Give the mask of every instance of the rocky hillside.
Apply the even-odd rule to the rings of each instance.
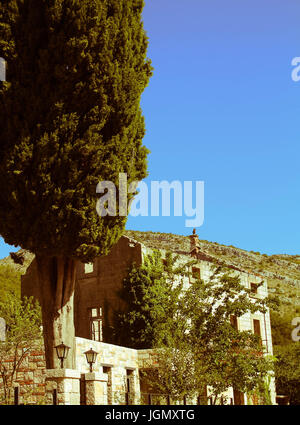
[[[252,273],[257,273],[266,278],[269,286],[269,291],[271,294],[278,295],[281,301],[281,310],[300,314],[300,256],[280,255],[268,255],[257,252],[243,250],[232,246],[227,246],[204,240],[199,241],[201,253],[215,258],[220,262],[240,269]],[[191,249],[189,236],[176,235],[164,233],[152,232],[126,231],[124,234],[152,248],[159,248],[181,253],[189,253]],[[34,255],[25,250],[21,250],[13,255],[0,260],[0,266],[11,266],[21,274],[25,273],[26,269],[34,257]]]
[[[34,256],[35,255],[28,251],[21,249],[20,250],[3,259],[0,259],[0,266],[9,266],[14,267],[14,269],[22,274],[26,272],[27,268],[30,264],[34,257]]]
[[[204,240],[199,240],[200,248],[202,253],[215,258],[227,265],[236,267],[247,272],[261,274],[268,282],[269,290],[270,294],[279,296],[281,303],[281,311],[289,310],[290,313],[300,313],[300,255],[295,256],[287,255],[273,255],[269,256],[258,252],[248,251],[232,246],[227,246]],[[186,253],[190,252],[190,241],[188,236],[184,236],[162,233],[131,231],[127,231],[126,235],[143,243],[151,248],[160,248],[177,252]]]

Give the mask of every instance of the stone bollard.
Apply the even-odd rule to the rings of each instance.
[[[107,388],[108,378],[107,374],[101,373],[91,372],[93,373],[85,373],[85,399],[87,405],[107,405],[108,403]]]
[[[80,377],[81,375],[79,371],[70,369],[46,369],[45,374],[45,387],[47,404],[54,404],[54,400],[56,399],[58,405],[80,405]]]

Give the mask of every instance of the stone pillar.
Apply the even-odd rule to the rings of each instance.
[[[70,369],[46,369],[45,374],[45,384],[46,396],[47,404],[53,404],[53,394],[56,389],[57,403],[59,405],[80,405],[80,377],[81,375],[79,371]]]
[[[93,373],[86,373],[85,376],[86,405],[107,405],[108,403],[107,391],[108,375],[103,373],[91,372]]]

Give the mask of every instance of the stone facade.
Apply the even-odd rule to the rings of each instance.
[[[56,398],[55,404],[60,405],[80,405],[80,374],[77,370],[63,369],[49,369],[45,371],[45,403],[50,405],[54,403],[54,390],[56,393],[55,400]]]
[[[88,377],[89,370],[83,353],[91,348],[99,353],[94,370],[96,374],[86,380],[86,384],[93,392],[98,394],[98,403],[121,404],[126,402],[125,397],[128,387],[136,399],[132,402],[137,402],[140,394],[139,369],[150,362],[155,366],[156,360],[149,350],[135,350],[113,345],[111,328],[114,323],[114,314],[126,307],[120,297],[123,281],[133,263],[138,265],[142,263],[144,256],[152,252],[153,246],[148,247],[146,243],[138,242],[131,237],[123,236],[107,256],[96,259],[93,264],[78,264],[74,301],[76,345],[76,370]],[[268,310],[265,314],[259,313],[255,315],[247,314],[237,319],[236,325],[239,330],[251,330],[259,333],[268,354],[273,355],[270,316]],[[207,280],[211,274],[211,259],[202,253],[199,247],[197,234],[193,233],[190,237],[188,246],[183,250],[175,247],[173,251],[180,254],[180,261],[185,262],[189,261],[192,257],[197,260],[196,271],[203,280]],[[262,282],[261,276],[249,273],[235,268],[233,272],[239,275],[244,286],[253,290],[253,299],[257,297],[262,298],[268,295],[267,281],[257,288]],[[33,260],[26,274],[22,278],[22,296],[34,296],[40,300],[40,295],[36,284],[37,276],[35,260]],[[275,405],[275,385],[272,377],[270,389],[272,399]],[[234,398],[233,389],[226,394],[230,398]],[[166,250],[159,248],[163,258],[166,254]],[[186,278],[185,284],[188,285],[191,278]]]
[[[22,405],[24,403],[32,404],[45,403],[45,374],[46,366],[44,349],[39,345],[34,349],[25,354],[24,358],[18,371],[14,383],[14,387],[19,387],[19,401]],[[8,370],[11,369],[12,363],[14,360],[13,356],[3,360]],[[2,385],[2,381],[0,381],[0,398],[3,391]],[[22,353],[20,351],[17,356],[20,358]]]
[[[140,391],[139,382],[139,375],[138,350],[136,350],[120,346],[89,340],[82,338],[76,337],[76,369],[80,371],[83,374],[87,373],[89,369],[84,353],[91,348],[98,353],[95,365],[93,367],[94,371],[101,374],[106,374],[108,378],[107,383],[107,402],[110,404],[120,404],[125,403],[125,396],[128,390],[137,397]]]
[[[74,299],[75,335],[84,338],[92,339],[90,318],[89,314],[91,309],[101,307],[102,311],[102,323],[103,341],[111,343],[111,326],[113,323],[115,312],[124,309],[125,305],[120,298],[119,292],[122,287],[123,280],[126,276],[130,267],[134,263],[141,264],[143,252],[142,245],[126,237],[122,237],[107,256],[96,258],[92,266],[79,263],[77,270],[77,275]],[[37,284],[37,272],[35,259],[33,260],[24,276],[22,276],[22,283],[21,290],[22,296],[33,296],[40,301],[40,295],[39,288]]]

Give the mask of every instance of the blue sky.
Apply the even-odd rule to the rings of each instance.
[[[300,254],[299,244],[300,236],[300,173],[299,169],[300,143],[300,82],[294,82],[291,77],[293,57],[300,56],[300,4],[297,0],[147,0],[144,15],[145,27],[149,37],[149,55],[155,68],[154,75],[142,98],[142,106],[146,120],[147,133],[143,143],[150,149],[147,183],[151,180],[205,180],[205,222],[197,230],[199,238],[269,254],[281,253]],[[191,229],[185,227],[185,217],[128,217],[127,229],[146,230],[190,235]],[[0,256],[4,257],[13,249],[0,241]]]
[[[144,13],[145,26],[150,40],[149,55],[155,68],[154,76],[144,94],[142,104],[146,119],[147,133],[144,142],[152,152],[149,158],[149,180],[205,180],[205,220],[203,226],[197,229],[200,238],[270,254],[278,253],[299,254],[300,226],[300,173],[299,169],[300,139],[300,83],[293,82],[291,76],[291,61],[296,56],[300,56],[300,5],[298,1],[260,0],[148,0]],[[185,228],[184,217],[129,217],[127,228],[184,234],[191,234],[191,229]]]

